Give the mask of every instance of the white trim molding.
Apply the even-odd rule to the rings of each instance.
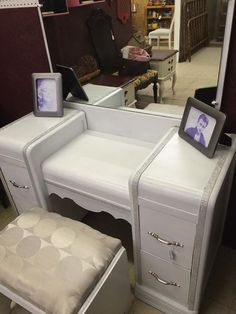
[[[18,8],[29,7],[35,7],[39,6],[39,4],[38,0],[0,0],[0,9]]]

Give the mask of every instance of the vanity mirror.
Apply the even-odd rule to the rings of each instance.
[[[216,99],[214,99],[220,106],[224,81],[224,75],[227,59],[231,30],[235,0],[228,0],[228,6],[225,30],[225,36],[222,47],[216,47],[217,53],[216,57],[211,55],[211,50],[209,53],[203,64],[196,65],[193,69],[194,60],[185,62],[177,64],[177,72],[176,90],[174,98],[170,89],[170,93],[172,97],[171,103],[163,97],[163,104],[179,105],[184,106],[189,96],[194,96],[194,90],[199,88],[218,85]],[[86,22],[91,12],[91,7],[89,8],[75,8],[71,10],[69,15],[55,18],[55,20],[48,19],[43,19],[51,58],[53,66],[57,63],[70,66],[78,64],[79,57],[93,52],[92,47],[88,46],[88,42],[92,40],[89,36]],[[112,17],[114,32],[116,35],[116,39],[118,46],[122,46],[121,39],[125,44],[132,34],[132,25],[131,21],[123,25],[117,19],[112,10],[114,3],[111,7],[106,4],[100,4],[95,7],[104,9]],[[154,103],[152,85],[151,83],[148,88],[138,92],[146,105]],[[178,19],[178,15],[180,18],[180,9],[183,2],[176,0],[176,8],[175,43],[179,42],[179,38]],[[221,64],[211,73],[203,74],[205,67],[217,58]],[[179,67],[189,68],[188,73],[183,76],[179,71]],[[209,51],[212,47],[203,47],[197,54],[205,50]],[[183,82],[184,79],[188,86],[181,85],[177,91],[178,84]],[[195,77],[198,77],[199,85],[196,85],[196,81]],[[169,85],[169,79],[163,83]],[[52,30],[57,28],[58,34]],[[207,75],[210,79],[210,84],[207,80]],[[167,90],[169,88],[165,88],[164,95]],[[187,88],[191,85],[192,90]],[[75,26],[78,28],[75,33]],[[174,49],[179,50],[178,46]],[[146,106],[140,107],[141,109]],[[130,32],[130,34],[125,33]],[[219,77],[218,75],[219,68]]]
[[[217,86],[217,92],[215,96],[212,100],[215,100],[217,104],[221,104],[222,91],[224,83],[224,76],[228,52],[234,8],[235,0],[225,1],[209,1],[207,3],[207,10],[209,29],[209,44],[198,50],[192,57],[190,62],[187,60],[176,64],[176,73],[177,78],[175,86],[175,94],[173,95],[171,87],[172,84],[170,80],[166,80],[163,84],[165,85],[164,93],[162,101],[165,104],[177,105],[184,106],[188,97],[194,97],[195,90],[200,88],[207,87]],[[200,2],[204,4],[204,1],[182,0],[180,1],[175,1],[175,29],[174,48],[180,52],[178,57],[183,61],[184,47],[187,46],[188,38],[183,35],[183,30],[182,30],[184,22],[183,11],[183,7],[187,4],[195,2],[199,5]],[[141,105],[153,102],[151,98],[152,95],[151,90],[147,90],[140,93],[140,97],[139,98]],[[160,48],[162,49],[166,47],[164,41]],[[221,30],[221,34],[219,34],[219,27]],[[222,14],[224,18],[221,17]]]

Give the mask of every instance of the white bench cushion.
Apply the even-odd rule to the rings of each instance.
[[[89,130],[84,132],[61,149],[44,161],[42,165],[43,176],[46,183],[53,184],[79,192],[89,196],[95,197],[114,204],[125,207],[130,208],[129,189],[129,178],[142,162],[146,158],[153,148],[154,144],[120,136],[92,131]]]
[[[89,294],[105,271],[107,267],[121,246],[120,240],[110,237],[99,232],[80,222],[69,219],[55,213],[50,213],[40,208],[35,208],[30,211],[24,213],[19,216],[2,231],[0,233],[0,283],[42,310],[49,314],[72,314],[80,308]]]
[[[149,38],[156,38],[156,36],[163,35],[167,35],[167,37],[170,31],[169,29],[161,28],[154,30],[150,32],[149,31],[149,35],[148,33]]]

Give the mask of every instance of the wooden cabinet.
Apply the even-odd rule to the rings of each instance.
[[[174,14],[174,10],[175,6],[174,4],[169,4],[163,5],[159,4],[157,5],[147,6],[146,9],[146,24],[147,34],[151,31],[156,29],[159,28],[169,28]]]

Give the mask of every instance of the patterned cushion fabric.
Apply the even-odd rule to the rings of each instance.
[[[110,237],[99,232],[80,222],[69,219],[55,213],[50,213],[40,208],[35,208],[20,215],[3,230],[0,233],[0,283],[27,300],[48,314],[72,314],[79,309],[106,269],[112,259],[121,246],[120,240]]]
[[[154,70],[147,70],[147,72],[139,76],[135,79],[134,84],[136,90],[144,88],[148,86],[152,81],[157,80],[158,76],[158,71]]]

